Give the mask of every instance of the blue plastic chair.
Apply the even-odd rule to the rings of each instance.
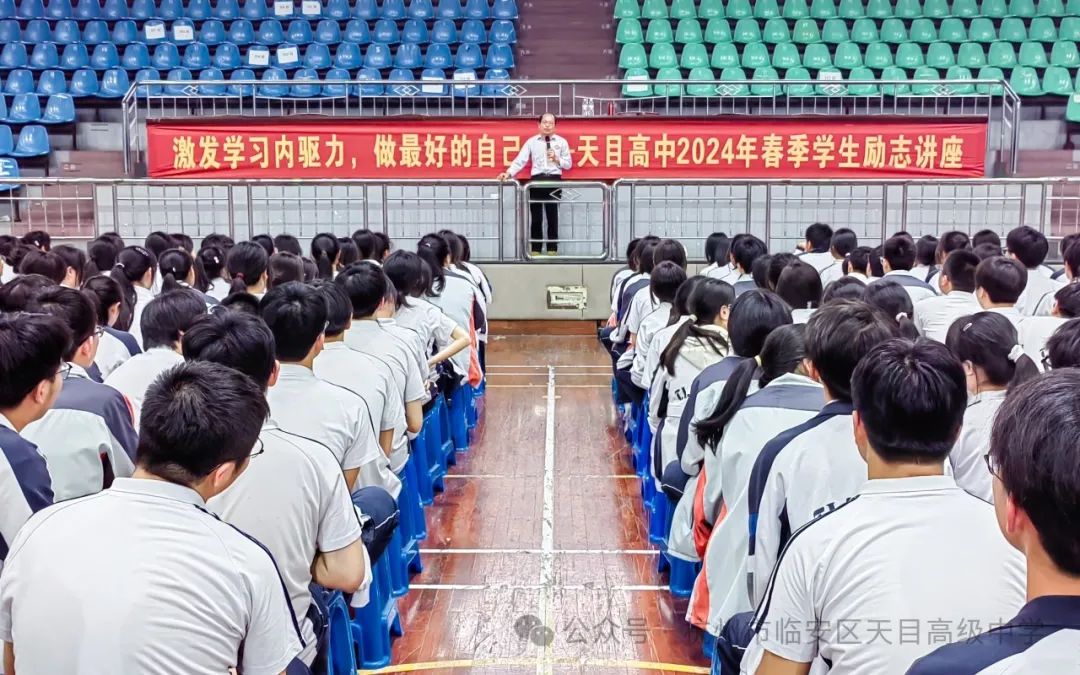
[[[37,94],[35,93],[25,93],[14,96],[8,111],[7,121],[16,124],[22,124],[38,122],[42,115]]]
[[[324,10],[322,2],[305,2],[307,3],[302,2],[299,11],[299,17],[309,21],[316,21],[324,17]]]
[[[83,21],[87,21],[101,18],[101,7],[98,0],[78,0],[73,12],[73,17],[78,20]]]
[[[364,67],[382,69],[389,68],[392,63],[392,56],[389,47],[385,44],[377,43],[373,43],[367,46],[364,56]],[[347,67],[340,64],[335,64],[341,67]]]
[[[7,77],[4,81],[3,93],[10,95],[14,95],[24,93],[29,93],[35,91],[34,77],[30,70],[23,69],[18,69],[10,71]]]
[[[75,72],[72,76],[68,91],[73,97],[79,97],[96,96],[100,88],[97,72],[87,68],[85,68]]]
[[[185,9],[185,16],[194,21],[201,21],[206,20],[212,17],[212,12],[211,5],[209,0],[187,0],[187,5]]]
[[[497,19],[508,20],[514,20],[518,18],[518,9],[516,4],[516,0],[493,0],[492,11],[492,16]]]
[[[5,125],[0,125],[0,156],[9,156],[14,148],[14,141],[11,128]],[[5,173],[9,170],[5,164],[4,169]],[[6,118],[6,105],[3,112]],[[8,162],[12,160],[2,160]]]
[[[171,43],[163,43],[156,46],[151,57],[151,66],[161,71],[167,71],[180,66],[180,56],[176,46]]]
[[[509,80],[509,74],[507,70],[503,69],[489,69],[484,73],[483,82],[484,82],[481,88],[483,96],[490,96],[495,97],[508,96],[509,92],[505,83],[501,83],[500,80]]]
[[[412,69],[421,67],[423,60],[419,45],[415,44],[402,44],[397,49],[393,63],[396,68]]]
[[[460,41],[478,44],[483,44],[488,41],[487,34],[483,21],[475,19],[471,19],[464,22],[459,37]]]
[[[430,34],[430,40],[433,43],[448,44],[453,44],[457,42],[457,31],[454,22],[449,19],[440,19],[435,22]]]
[[[52,30],[48,21],[41,19],[36,19],[28,22],[23,32],[25,41],[37,47],[37,43],[49,42],[53,41]]]
[[[89,63],[89,58],[85,44],[81,43],[73,43],[65,46],[60,58],[60,67],[65,70],[76,70],[87,67]]]
[[[14,0],[0,0],[0,18],[16,18],[16,11],[14,3]]]
[[[351,16],[354,18],[369,21],[373,21],[379,18],[379,9],[376,0],[355,0]]]
[[[215,19],[204,21],[198,33],[198,41],[209,46],[217,46],[226,40],[226,34],[224,26],[222,22]]]
[[[272,54],[269,48],[264,46],[253,46],[247,50],[244,66],[249,68],[260,69],[267,67],[272,63]]]
[[[114,69],[105,72],[101,77],[99,93],[98,95],[103,98],[121,98],[125,96],[130,86],[128,75],[126,70],[122,69]]]
[[[456,20],[464,17],[464,13],[460,0],[439,0],[435,12],[437,18],[442,19]]]
[[[424,67],[429,68],[448,68],[453,66],[453,59],[448,45],[442,44],[430,44],[427,50],[424,61]]]
[[[175,68],[168,73],[166,80],[170,83],[165,85],[164,90],[165,95],[174,96],[188,96],[198,91],[191,83],[193,79],[191,72],[187,69],[182,67]]]
[[[435,15],[431,0],[410,0],[407,10],[407,16],[414,19],[425,21],[433,19]]]
[[[102,20],[94,20],[86,23],[81,41],[89,46],[94,46],[105,43],[114,42],[107,23]],[[137,29],[135,33],[137,38]]]
[[[455,58],[455,67],[466,69],[477,69],[482,67],[484,63],[483,55],[479,46],[471,43],[463,43],[458,48]]]
[[[471,69],[456,69],[453,78],[455,82],[453,86],[453,95],[456,97],[476,97],[481,95],[481,85],[477,81],[476,72]]]
[[[121,65],[128,70],[139,70],[150,67],[150,59],[147,47],[141,43],[134,43],[125,47],[121,60]]]
[[[47,70],[39,75],[37,82],[36,93],[41,96],[49,96],[54,94],[67,92],[67,82],[65,74],[61,71],[57,70]]]
[[[187,46],[184,51],[182,59],[182,66],[194,71],[210,67],[211,63],[211,59],[209,49],[206,44],[196,42]]]
[[[401,20],[406,18],[406,12],[403,0],[383,0],[379,14],[380,18],[394,21]]]
[[[515,44],[517,41],[516,29],[512,21],[506,20],[496,20],[492,25],[490,33],[490,40],[495,43]]]
[[[366,45],[372,42],[371,32],[366,21],[358,19],[352,19],[346,25],[342,38],[343,41],[350,42],[360,45]]]
[[[373,578],[369,593],[369,603],[363,607],[355,609],[353,619],[350,624],[353,641],[357,648],[359,668],[375,669],[387,666],[391,658],[391,633],[401,634],[400,618],[392,592],[392,583],[389,559],[391,547],[387,547],[387,551],[372,567]]]
[[[363,59],[360,48],[357,44],[350,42],[342,42],[337,47],[334,54],[333,66],[335,67],[347,70],[353,70],[361,66]]]
[[[132,19],[142,21],[152,19],[156,17],[156,6],[153,0],[132,0],[131,6],[129,14]]]
[[[375,23],[372,33],[372,41],[389,45],[397,44],[401,38],[396,22],[385,19],[381,19]]]
[[[229,27],[228,41],[238,46],[246,46],[252,44],[255,39],[254,29],[251,23],[245,19],[241,19],[232,22]]]
[[[129,19],[125,19],[115,22],[112,32],[111,37],[100,40],[103,42],[109,39],[118,46],[125,46],[137,42],[139,35],[138,28],[135,22]]]
[[[111,21],[115,21],[127,19],[129,15],[129,11],[126,0],[105,0],[101,12],[102,18]]]
[[[335,21],[348,21],[351,17],[351,9],[348,0],[329,0],[324,9],[324,16]]]
[[[293,70],[301,67],[302,63],[302,54],[298,46],[290,43],[282,43],[275,48],[274,52],[273,65],[284,70]]]
[[[420,44],[427,43],[429,39],[428,29],[424,21],[416,19],[409,19],[406,23],[401,33],[401,41],[405,43]]]
[[[212,10],[213,17],[222,21],[231,21],[240,18],[240,10],[237,0],[217,0]]]
[[[135,83],[147,81],[157,81],[161,80],[161,75],[156,69],[150,68],[144,68],[137,72],[135,78]],[[141,98],[145,98],[149,96],[160,96],[163,91],[162,85],[158,84],[148,85],[140,87],[136,90],[137,96]]]
[[[0,68],[7,69],[23,68],[27,65],[28,59],[26,45],[20,42],[5,44],[0,52]]]
[[[200,72],[198,78],[198,91],[200,95],[207,96],[223,96],[227,94],[227,86],[223,81],[225,78],[223,72],[216,68],[207,68]]]
[[[264,0],[244,0],[240,13],[241,17],[251,21],[257,21],[265,19],[268,15],[267,7]]]
[[[382,78],[378,70],[371,68],[361,68],[357,73],[356,77],[361,83],[355,86],[355,95],[362,96],[380,96],[384,95],[385,91],[384,87],[381,83]]]
[[[119,67],[120,63],[119,55],[115,45],[110,42],[97,45],[94,50],[90,60],[90,65],[93,69],[103,71]]]
[[[256,43],[262,45],[271,46],[279,44],[285,41],[281,25],[276,19],[269,19],[260,23],[256,37]]]
[[[57,22],[53,30],[53,41],[61,45],[84,41],[77,23],[73,20],[63,20]],[[5,39],[5,35],[0,35],[0,41],[9,42],[13,40]],[[17,32],[13,41],[17,41],[20,39]],[[0,34],[4,30],[0,28]],[[4,22],[0,22],[1,27]],[[26,41],[34,41],[29,39]]]
[[[326,74],[324,80],[325,83],[322,88],[321,95],[328,98],[339,98],[349,96],[349,91],[350,87],[347,83],[352,78],[348,71],[338,68],[332,68]]]
[[[424,96],[446,96],[448,93],[448,87],[440,82],[439,84],[422,84],[420,94]],[[447,78],[444,70],[439,68],[428,68],[421,72],[420,81],[426,80],[430,81],[434,80],[443,81]]]
[[[489,46],[485,63],[487,68],[496,68],[511,69],[515,66],[513,50],[510,45],[497,43],[494,43]]]
[[[213,67],[222,70],[232,70],[242,66],[243,60],[237,46],[229,42],[225,42],[217,46],[214,53],[213,60]]]
[[[330,68],[333,62],[328,45],[318,43],[313,43],[308,45],[304,53],[303,60],[303,64],[305,68],[320,70]]]
[[[356,661],[350,619],[350,615],[346,601],[340,592],[334,592],[328,603],[328,620],[326,658],[326,669],[327,675],[355,675],[358,667]]]
[[[478,19],[482,20],[490,18],[490,9],[487,0],[467,0],[464,10],[464,17],[471,19]]]
[[[72,7],[69,0],[50,0],[45,7],[44,13],[45,17],[51,20],[61,20],[71,18],[73,13]]]
[[[9,43],[18,42],[22,39],[20,26],[18,21],[14,19],[4,19],[0,21],[0,42],[5,44]],[[77,32],[77,24],[76,29]]]
[[[257,96],[276,98],[283,98],[289,93],[288,77],[284,71],[279,68],[270,67],[262,72],[261,81],[268,84],[259,85],[257,89]]]
[[[9,192],[20,188],[21,184],[7,181],[20,178],[20,172],[17,162],[13,159],[5,158],[0,158],[0,180],[5,181],[0,183],[0,191]],[[6,128],[7,134],[0,133],[0,155],[7,154],[12,148],[12,140],[10,128]]]
[[[326,45],[331,45],[339,43],[342,39],[340,29],[336,20],[323,19],[317,26],[313,38],[315,42]]]
[[[294,19],[288,24],[286,40],[291,43],[299,45],[305,45],[311,43],[313,38],[310,24],[307,20],[299,19]]]
[[[280,6],[275,2],[271,2],[268,15],[278,20],[283,21],[293,18],[295,16],[296,8],[294,3],[290,3],[286,6],[284,3]]]
[[[59,65],[59,57],[56,44],[49,42],[35,44],[29,58],[28,65],[33,70],[43,70],[55,68]]]
[[[13,157],[25,158],[49,155],[51,148],[48,133],[45,127],[31,124],[23,127],[15,147],[9,154]]]
[[[251,84],[232,84],[232,82],[239,81],[249,81],[257,79],[255,74],[251,69],[241,68],[233,71],[230,77],[230,84],[228,87],[228,94],[234,96],[251,96],[255,86]]]
[[[155,46],[168,41],[169,33],[164,21],[157,19],[152,19],[143,23],[141,34],[141,41],[149,47]],[[153,36],[150,35],[153,31]]]
[[[422,469],[416,455],[411,454],[404,470],[401,475],[402,489],[398,499],[400,515],[399,526],[403,532],[403,553],[408,571],[412,574],[421,572],[423,567],[419,552],[419,544],[428,537],[422,500],[419,488],[421,477],[426,475]]]
[[[54,124],[67,124],[75,122],[75,107],[73,98],[66,94],[57,94],[49,97],[47,101],[45,109],[40,118],[40,122],[47,125]],[[33,98],[37,103],[37,96]]]
[[[42,0],[21,0],[18,5],[17,13],[17,17],[21,19],[36,19],[43,18],[45,14]]]
[[[413,85],[401,84],[387,85],[386,94],[397,96],[414,96],[417,92],[418,88]],[[391,81],[414,81],[415,78],[412,70],[402,69],[392,69],[389,74],[387,79]]]
[[[306,68],[301,68],[294,73],[292,79],[293,84],[289,89],[288,96],[295,98],[315,98],[320,96],[321,92],[321,86],[319,83],[319,75],[314,69]]]
[[[196,33],[193,22],[189,19],[180,19],[173,22],[171,28],[170,35],[172,43],[178,46],[184,46],[193,43],[196,38]]]

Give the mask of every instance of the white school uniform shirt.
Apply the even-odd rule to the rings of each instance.
[[[809,264],[817,270],[820,275],[823,270],[833,264],[835,260],[830,251],[825,251],[821,252],[807,252],[798,255],[798,259],[802,262]]]
[[[103,461],[107,459],[114,477],[132,476],[138,439],[135,429],[132,409],[122,393],[108,386],[91,380],[86,370],[71,362],[71,372],[53,406],[42,418],[26,426],[22,435],[39,447],[47,461],[54,494],[54,501],[58,502],[99,492],[105,486]]]
[[[679,328],[689,319],[685,316],[680,316],[674,324],[664,327],[657,331],[654,337],[650,340],[644,369],[641,378],[642,389],[649,390],[658,370],[662,354]]]
[[[4,416],[0,414],[0,571],[3,570],[4,561],[19,530],[34,513],[52,504],[54,500],[49,470],[46,461],[36,446],[16,432],[11,422]]]
[[[764,650],[791,661],[809,663],[819,658],[830,665],[829,674],[902,675],[913,661],[931,651],[935,623],[953,627],[974,622],[979,626],[1001,625],[1023,605],[1025,596],[1025,562],[1000,534],[992,506],[962,491],[948,475],[866,481],[854,497],[795,532],[785,548],[752,623],[756,639],[741,663],[745,672],[753,672]]]
[[[613,276],[610,289],[611,310],[614,314],[617,310],[619,295],[625,281],[631,277],[635,276],[635,272],[628,268],[624,268],[615,273]]]
[[[911,268],[910,273],[915,277],[928,283],[932,282],[933,278],[931,275],[931,266],[927,265],[917,264]],[[937,284],[931,284],[936,290]]]
[[[939,342],[944,343],[950,326],[961,316],[971,315],[983,311],[974,293],[955,290],[947,294],[925,298],[914,305],[914,314],[913,321],[920,335]]]
[[[251,458],[246,469],[228,489],[208,501],[207,506],[225,520],[260,542],[273,556],[289,596],[292,611],[306,646],[300,657],[309,666],[313,660],[317,649],[313,627],[307,615],[311,602],[309,586],[312,580],[311,565],[317,553],[340,550],[361,538],[361,526],[338,462],[331,448],[280,427],[271,419],[263,427],[254,451],[262,453]],[[319,405],[312,401],[311,409]]]
[[[1065,285],[1064,284],[1040,273],[1037,269],[1028,270],[1027,283],[1021,296],[1017,299],[1016,308],[1025,317],[1038,315],[1040,310],[1043,315],[1049,315],[1053,305],[1053,295]]]
[[[407,346],[410,367],[416,370],[422,382],[426,382],[430,372],[427,362],[428,356],[425,342],[421,332],[415,329],[401,325],[394,318],[381,318],[377,320],[380,325]],[[429,399],[425,386],[425,402]]]
[[[679,459],[683,472],[691,476],[696,475],[705,457],[706,450],[698,441],[693,429],[699,421],[711,416],[726,384],[727,380],[744,358],[734,355],[730,355],[701,371],[691,384],[676,433],[676,454]],[[757,391],[757,380],[751,382],[748,392],[750,396]]]
[[[140,348],[144,348],[141,327],[142,314],[147,304],[156,297],[154,291],[135,284],[134,287],[136,297],[136,301],[132,311],[132,321],[128,331],[134,337]]]
[[[425,298],[432,304],[439,308],[470,336],[470,346],[454,355],[450,360],[459,376],[468,378],[473,349],[478,349],[479,335],[486,323],[486,316],[480,301],[480,291],[464,273],[450,269],[445,269],[445,285],[438,295]]]
[[[453,340],[452,333],[458,325],[439,308],[422,298],[409,297],[405,302],[396,312],[394,318],[398,325],[413,330],[420,336],[424,349],[424,360],[423,364],[429,375],[434,372],[434,368],[427,368],[426,363],[429,356],[449,346]]]
[[[632,301],[625,322],[625,335],[628,342],[631,335],[635,336],[640,332],[641,324],[645,317],[653,313],[660,304],[654,297],[649,287],[644,287],[637,292]],[[622,369],[630,369],[637,350],[637,337],[635,337],[633,345],[629,346],[617,361],[617,368]]]
[[[958,486],[974,496],[987,502],[993,503],[992,478],[983,456],[989,451],[989,443],[993,422],[998,410],[1005,400],[1006,391],[987,391],[969,396],[968,404],[964,416],[961,432],[949,455],[948,460],[952,474]]]
[[[792,311],[792,316],[793,324],[806,324],[817,309],[813,308],[794,308]]]
[[[996,313],[1006,317],[1014,326],[1019,334],[1021,324],[1023,323],[1025,319],[1016,308],[1014,305],[1009,307],[993,307],[982,310],[984,311]]]
[[[833,282],[843,277],[843,259],[839,259],[833,258],[831,263],[822,267],[819,271],[819,274],[823,289]]]
[[[913,306],[924,299],[937,296],[937,294],[924,280],[909,270],[893,270],[885,274],[881,279],[890,279],[902,285],[912,301]]]
[[[184,362],[184,357],[170,347],[154,347],[131,358],[117,368],[105,379],[104,383],[120,391],[132,405],[136,429],[138,429],[142,404],[148,389],[162,373]]]
[[[632,364],[630,368],[631,382],[644,389],[648,388],[644,385],[649,351],[653,340],[656,334],[667,326],[670,317],[672,305],[667,302],[660,302],[653,310],[643,318],[636,336],[634,349],[632,351]]]
[[[219,301],[222,300],[230,294],[230,282],[222,277],[218,277],[210,281],[208,289],[206,293]]]
[[[301,652],[302,643],[278,570],[266,549],[243,532],[212,514],[194,489],[161,480],[118,478],[110,489],[41,511],[24,526],[12,545],[0,584],[0,638],[16,645],[16,668],[23,673],[172,673],[190,675],[222,675],[232,666],[247,674],[277,675]]]
[[[480,267],[470,262],[459,263],[467,269],[474,282],[480,290],[486,306],[492,303],[493,295],[489,280],[486,275]]]
[[[738,276],[738,272],[731,263],[721,265],[715,265],[710,269],[703,270],[701,274],[707,277],[730,283]]]
[[[135,352],[118,337],[110,332],[113,328],[108,328],[101,336],[98,344],[98,348],[95,357],[95,361],[102,378],[106,378],[118,367],[140,351],[136,342],[135,345]],[[133,336],[125,336],[125,339],[133,340]],[[122,331],[115,331],[122,336]]]
[[[6,283],[14,279],[17,275],[12,265],[3,260],[2,265],[2,270],[0,270],[0,284]]]
[[[404,430],[406,425],[404,402],[390,367],[376,357],[351,348],[343,341],[327,342],[313,364],[316,377],[349,390],[363,399],[379,431],[394,430]],[[396,498],[401,491],[401,482],[390,466],[390,461],[380,446],[378,456],[361,465],[355,487],[376,486],[382,487]]]
[[[865,284],[871,283],[872,279],[868,277],[863,273],[854,271],[843,276],[851,277],[858,280]]]
[[[1070,320],[1066,318],[1053,316],[1035,316],[1025,318],[1018,328],[1018,334],[1019,344],[1023,347],[1025,354],[1031,358],[1042,371],[1043,352],[1050,337],[1065,323]]]
[[[517,156],[506,171],[511,177],[515,177],[527,164],[531,164],[531,176],[546,175],[559,175],[572,168],[572,160],[568,142],[562,137],[555,134],[546,135],[539,134],[527,140]],[[556,162],[551,162],[547,156],[549,141],[551,150],[555,152]]]

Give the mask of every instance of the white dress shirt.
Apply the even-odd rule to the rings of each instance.
[[[961,432],[949,456],[949,465],[958,486],[973,495],[987,502],[993,502],[992,485],[992,477],[983,458],[988,451],[991,430],[997,411],[1005,400],[1006,390],[1000,391],[987,391],[969,396],[969,401],[964,416]]]
[[[821,252],[811,252],[803,253],[798,256],[799,260],[808,264],[815,268],[819,274],[826,268],[835,262],[835,260],[830,251],[825,251]]]
[[[118,367],[106,378],[104,383],[118,390],[127,397],[132,406],[136,430],[138,428],[142,404],[149,386],[165,371],[184,362],[183,356],[171,348],[163,347],[156,347],[132,357]]]
[[[1007,307],[993,307],[982,310],[1003,315],[1012,323],[1019,333],[1020,327],[1024,320],[1024,318],[1015,306],[1011,306]]]
[[[155,295],[152,290],[136,284],[134,288],[136,296],[136,302],[132,310],[132,321],[128,330],[135,339],[140,347],[143,348],[143,337],[141,331],[141,320],[143,312],[150,301],[154,299]]]
[[[834,258],[832,262],[819,270],[819,274],[823,289],[827,287],[831,283],[839,279],[843,276],[843,259],[836,259]]]
[[[1027,283],[1023,292],[1016,302],[1016,309],[1024,316],[1034,316],[1038,314],[1049,315],[1053,305],[1053,296],[1064,284],[1040,273],[1039,269],[1029,269]],[[1049,297],[1049,302],[1045,301]]]
[[[909,270],[893,270],[885,274],[881,279],[888,279],[896,282],[903,286],[906,292],[908,293],[913,305],[926,298],[934,297],[938,294],[927,284],[923,278],[920,278]]]
[[[556,156],[556,162],[552,162],[547,158],[548,144],[544,135],[536,135],[529,139],[506,171],[512,177],[516,176],[526,165],[531,163],[531,176],[548,175],[559,175],[572,168],[572,160],[568,142],[560,136],[553,134],[550,137],[550,149],[554,151]]]
[[[1024,319],[1017,328],[1019,344],[1023,347],[1025,354],[1031,358],[1042,371],[1043,351],[1049,338],[1065,323],[1071,319],[1053,316],[1032,316]]]
[[[913,320],[920,335],[939,342],[944,343],[949,328],[955,320],[962,316],[975,314],[983,311],[974,294],[967,292],[955,290],[945,295],[929,297],[920,300],[914,307],[914,315]]]

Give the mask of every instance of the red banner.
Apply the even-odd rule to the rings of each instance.
[[[581,180],[612,180],[620,178],[860,178],[983,177],[987,129],[984,121],[949,121],[896,118],[725,118],[698,119],[627,118],[566,119],[558,122],[556,133],[568,139],[574,167],[564,177]],[[508,167],[527,140],[538,133],[535,119],[444,120],[384,119],[368,120],[161,121],[148,123],[149,176],[159,178],[314,178],[425,179],[491,179]],[[528,167],[517,176],[528,178]]]

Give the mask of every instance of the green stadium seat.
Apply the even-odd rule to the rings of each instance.
[[[722,18],[726,15],[722,0],[700,0],[697,9],[698,17],[704,19]]]
[[[756,0],[754,4],[754,17],[761,19],[769,19],[776,18],[781,16],[779,8],[776,0]]]
[[[674,40],[674,35],[670,22],[666,19],[653,19],[649,22],[645,37],[645,42],[651,44],[657,44],[672,43]]]
[[[1011,68],[1017,65],[1017,59],[1015,50],[1012,44],[1007,42],[996,42],[990,45],[987,61],[989,65],[1001,68]]]
[[[649,67],[655,70],[677,66],[678,60],[674,46],[670,43],[660,43],[651,45],[649,52]]]
[[[655,84],[653,87],[655,95],[671,97],[681,96],[684,92],[684,87],[680,84]],[[665,68],[658,71],[656,80],[682,80],[682,76],[681,71],[677,68]]]
[[[972,73],[968,68],[960,66],[953,66],[948,69],[945,79],[956,82],[949,85],[949,90],[952,95],[973,95],[975,92],[975,85],[969,82],[965,83],[961,81],[973,79]]]
[[[863,60],[861,51],[858,44],[852,42],[847,42],[836,45],[833,62],[835,66],[843,70],[851,70],[863,66]]]
[[[900,44],[908,42],[908,37],[906,28],[902,20],[895,18],[884,19],[881,25],[880,32],[880,38],[883,42],[895,44]]]
[[[1042,43],[1034,42],[1025,42],[1020,46],[1018,59],[1018,63],[1022,66],[1028,66],[1038,68],[1046,68],[1049,64],[1045,50]]]
[[[811,70],[818,70],[833,66],[832,56],[827,45],[819,43],[807,45],[804,51],[802,62],[805,67]]]
[[[809,8],[805,0],[785,0],[783,5],[782,14],[783,18],[790,20],[797,20],[809,17]]]
[[[942,19],[950,16],[950,9],[948,4],[948,0],[925,0],[923,7],[923,16],[936,19]]]
[[[670,18],[675,19],[697,18],[697,9],[694,0],[673,0],[669,9]]]
[[[982,0],[980,7],[980,16],[992,18],[1002,18],[1008,15],[1008,9],[1006,0]]]
[[[995,27],[992,21],[984,17],[979,17],[972,20],[969,25],[968,30],[969,40],[982,43],[991,43],[997,41],[997,36]]]
[[[920,96],[941,95],[945,90],[943,86],[938,84],[926,84],[918,81],[937,80],[941,79],[940,73],[935,68],[929,67],[920,67],[915,72],[913,78],[916,81],[912,83],[911,94]]]
[[[782,94],[782,86],[778,84],[754,84],[752,83],[750,87],[750,94],[756,96],[777,96]],[[754,70],[751,80],[779,80],[780,76],[774,67],[762,67]]]
[[[785,93],[789,96],[814,96],[814,88],[810,81],[811,79],[810,74],[805,67],[789,69],[784,76],[784,81],[793,83],[784,85]]]
[[[1075,68],[1080,67],[1080,53],[1075,42],[1071,41],[1060,41],[1055,43],[1051,51],[1050,59],[1050,63],[1055,66],[1060,66],[1068,68]]]
[[[987,63],[986,53],[983,46],[979,43],[967,42],[959,46],[957,57],[957,62],[959,66],[973,69],[985,67]]]
[[[903,68],[907,70],[911,70],[925,65],[925,59],[921,46],[911,42],[898,45],[894,60],[896,66]]]
[[[642,43],[644,39],[642,28],[640,23],[637,19],[629,18],[623,18],[617,26],[616,39],[617,44],[623,44]]]
[[[1080,41],[1080,16],[1069,16],[1062,18],[1058,32],[1058,36],[1060,40]]]
[[[644,0],[641,10],[641,15],[643,19],[665,19],[669,17],[667,0]]]
[[[686,87],[686,91],[689,96],[716,96],[716,86],[711,82],[716,79],[713,72],[710,68],[704,67],[700,67],[691,70],[688,76],[688,83]]]
[[[637,0],[617,0],[615,4],[614,13],[614,18],[618,19],[633,18],[640,18],[640,7]]]
[[[776,69],[784,70],[801,66],[801,56],[797,46],[789,42],[777,44],[775,47],[772,56],[772,64]]]
[[[750,0],[729,0],[727,7],[726,15],[731,18],[740,19],[745,18],[749,18],[753,16],[753,9]]]
[[[1071,96],[1074,91],[1073,83],[1069,72],[1066,68],[1058,66],[1050,66],[1044,71],[1042,85],[1043,90],[1049,94]]]
[[[1034,68],[1027,66],[1019,66],[1012,69],[1009,81],[1010,86],[1019,96],[1037,96],[1043,93],[1041,83],[1037,72]]]
[[[711,18],[707,23],[704,34],[704,42],[711,44],[716,44],[720,43],[731,42],[732,38],[732,33],[730,25],[726,18]]]
[[[643,44],[630,43],[632,44],[626,44],[621,48],[619,60],[619,68],[624,69],[628,69],[643,68],[647,67],[648,61],[647,55]]]
[[[709,55],[707,49],[704,44],[689,44],[684,47],[680,56],[680,67],[689,70],[699,67],[705,67],[709,65]]]
[[[843,19],[834,19],[826,20],[822,28],[821,38],[823,42],[831,44],[838,44],[849,41],[850,39],[846,23]]]
[[[810,17],[823,20],[835,18],[839,15],[834,0],[812,0],[810,8]]]
[[[1000,68],[993,66],[988,66],[983,68],[978,72],[977,79],[982,80],[1005,80],[1003,72]],[[980,94],[1000,95],[1003,91],[1003,87],[999,84],[977,84],[976,91]]]
[[[866,16],[865,9],[861,0],[840,0],[838,11],[839,17],[847,19],[858,19]]]
[[[868,0],[866,12],[868,17],[876,19],[884,19],[894,17],[892,3],[888,0]]]
[[[929,45],[926,52],[926,65],[943,71],[957,64],[952,45],[944,42],[937,42]]]
[[[777,45],[790,42],[790,35],[786,20],[782,18],[775,18],[767,20],[762,33],[764,42]]]
[[[1065,15],[1065,7],[1062,0],[1039,0],[1037,4],[1037,12],[1037,16],[1058,17]]]
[[[894,16],[906,19],[914,19],[922,16],[922,8],[919,0],[897,0],[894,10]]]
[[[710,64],[713,69],[720,70],[724,68],[737,66],[740,61],[738,48],[735,44],[729,43],[720,43],[715,46],[712,52]]]
[[[925,18],[918,18],[913,21],[909,30],[909,40],[913,42],[926,44],[938,41],[937,30],[933,21]]]
[[[1056,42],[1058,38],[1057,28],[1053,18],[1041,16],[1032,19],[1028,31],[1028,39],[1050,43]]]
[[[1075,94],[1070,96],[1068,102],[1065,115],[1066,120],[1072,122],[1080,121],[1080,94]]]
[[[938,33],[939,39],[946,42],[955,43],[965,43],[968,39],[967,30],[963,21],[958,18],[946,18],[942,20]]]
[[[755,69],[769,67],[771,64],[770,54],[767,46],[763,43],[759,42],[745,45],[742,52],[741,59],[741,66],[748,69]]]
[[[952,16],[963,18],[973,18],[977,16],[979,11],[977,0],[953,0],[951,10]]]
[[[684,18],[679,21],[675,35],[675,42],[679,44],[697,44],[703,42],[703,37],[701,25],[696,18]]]
[[[869,68],[863,67],[852,69],[849,75],[848,94],[854,96],[875,96],[879,94],[880,90],[877,84],[869,82],[876,79],[873,72]],[[862,84],[849,82],[859,80],[868,81]]]
[[[877,70],[881,70],[894,65],[893,51],[890,45],[878,42],[869,44],[866,46],[864,54],[864,64],[868,67]]]
[[[818,26],[816,21],[812,19],[801,19],[796,22],[792,32],[792,41],[798,44],[810,44],[822,41]]]
[[[734,41],[737,43],[747,44],[761,41],[762,37],[757,21],[752,18],[743,18],[738,21],[734,30]]]
[[[895,66],[891,66],[883,70],[880,80],[883,82],[887,80],[905,80],[909,79],[906,71],[902,68]],[[881,84],[881,92],[886,95],[907,95],[911,93],[910,85],[906,83],[898,84]]]
[[[749,86],[743,83],[729,84],[724,84],[725,81],[736,81],[748,79],[744,70],[739,67],[730,67],[722,70],[720,77],[721,83],[717,88],[720,95],[727,96],[745,96],[749,95]]]
[[[1029,18],[1036,15],[1036,9],[1034,0],[1009,0],[1008,11],[1009,15],[1014,17]]]
[[[1010,42],[1017,44],[1025,42],[1028,39],[1026,26],[1022,19],[1014,17],[1009,17],[1002,20],[998,32],[998,36],[999,40]]]
[[[873,19],[862,18],[855,20],[850,32],[851,40],[864,45],[880,41],[876,24]]]
[[[640,83],[632,83],[628,82],[623,85],[622,90],[623,97],[645,97],[653,95],[652,85],[648,83],[649,75],[647,71],[643,68],[628,69],[624,76],[624,80],[644,80]]]
[[[823,78],[829,81],[829,83],[820,83],[815,86],[815,94],[822,96],[841,96],[847,94],[847,87],[839,70],[833,67],[829,67],[820,71],[818,74],[819,81]]]

